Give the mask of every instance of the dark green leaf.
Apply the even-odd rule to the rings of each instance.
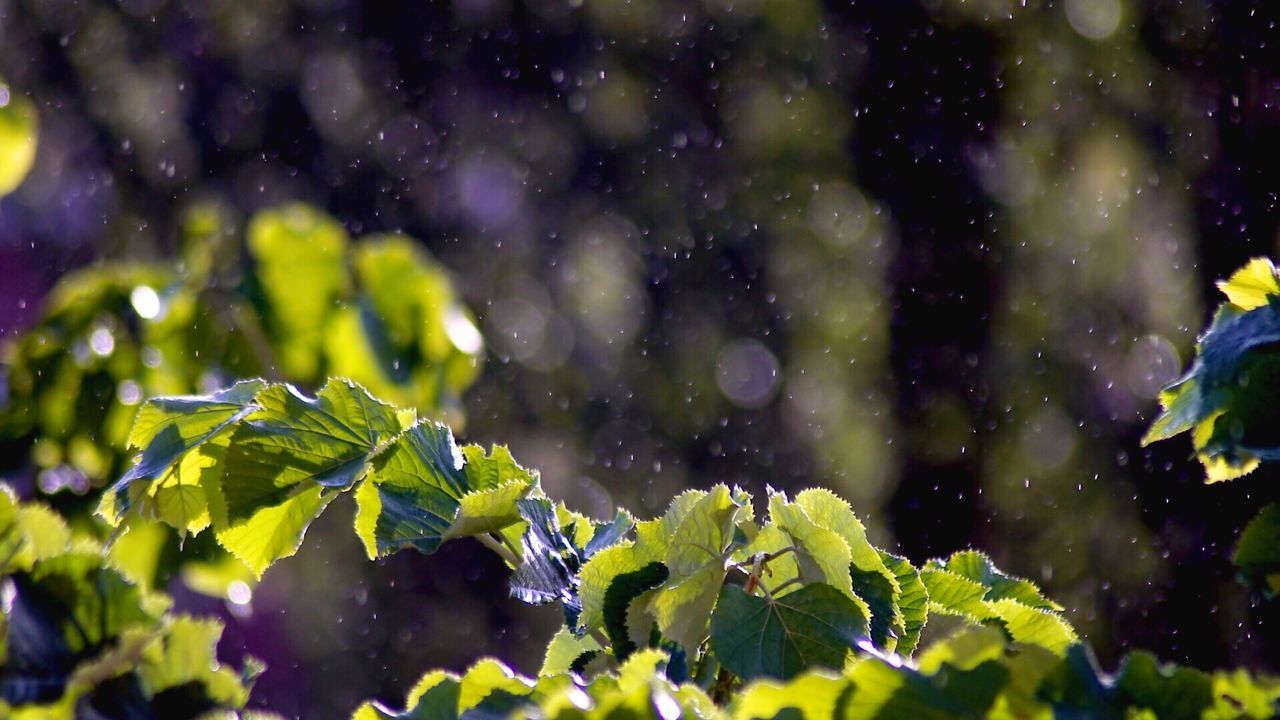
[[[412,547],[424,553],[432,553],[437,549],[456,519],[462,498],[468,491],[467,475],[463,467],[463,458],[448,427],[424,420],[406,431],[384,452],[374,459],[372,474],[358,495],[361,516],[357,521],[357,530],[369,545],[371,538],[379,558],[404,547]]]
[[[846,658],[868,634],[868,621],[851,599],[838,589],[824,584],[812,584],[779,598],[763,598],[748,594],[741,587],[726,585],[722,590],[711,621],[711,649],[721,664],[742,678],[773,677],[786,680],[811,667],[842,668]]]
[[[628,613],[632,601],[645,592],[657,587],[667,580],[669,574],[666,566],[661,563],[653,562],[635,571],[621,574],[614,578],[605,594],[603,609],[605,630],[616,659],[620,661],[624,660],[636,649],[636,645],[632,640],[627,621]]]
[[[1245,582],[1273,596],[1280,593],[1280,503],[1274,503],[1267,506],[1252,519],[1241,534],[1233,559]]]
[[[881,551],[881,556],[888,568],[895,574],[901,591],[898,601],[899,609],[904,619],[904,632],[898,639],[895,652],[905,656],[910,656],[918,645],[922,631],[926,624],[928,612],[928,592],[920,578],[920,573],[904,558]]]

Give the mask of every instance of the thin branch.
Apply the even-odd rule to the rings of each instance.
[[[602,650],[607,648],[612,650],[612,645],[604,635],[603,636],[598,628],[593,628],[588,632],[591,636],[600,646]]]
[[[498,554],[513,569],[519,566],[519,558],[504,544],[495,539],[492,535],[485,534],[475,536],[483,545]]]
[[[787,587],[801,582],[801,578],[797,576],[784,582],[773,588],[772,593],[777,593]]]

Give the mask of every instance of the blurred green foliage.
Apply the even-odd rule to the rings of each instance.
[[[255,214],[249,221],[243,245],[214,207],[200,207],[189,213],[184,229],[182,258],[175,262],[102,264],[68,275],[49,296],[38,325],[4,347],[6,401],[0,408],[0,437],[30,450],[39,489],[64,509],[78,514],[97,506],[100,487],[129,470],[126,460],[135,416],[144,399],[213,389],[242,374],[287,379],[307,388],[330,373],[341,373],[426,416],[462,425],[460,395],[478,375],[484,344],[469,313],[457,299],[447,274],[406,235],[382,235],[353,242],[339,223],[312,207],[295,203]],[[168,576],[177,558],[171,549],[182,537],[153,528],[138,528],[123,541],[120,554],[151,581]],[[186,519],[177,525],[181,536],[209,525],[203,495],[195,495],[176,473],[148,498],[148,514]],[[250,580],[238,563],[220,558],[206,542],[206,553],[184,564],[184,577],[193,588],[223,596],[231,582]]]
[[[24,96],[16,95],[0,76],[0,198],[11,193],[24,179],[34,163],[38,136],[39,118],[34,104]]]
[[[184,229],[184,253],[177,263],[105,263],[67,276],[50,295],[38,325],[5,347],[7,400],[0,412],[0,434],[31,443],[42,490],[51,494],[66,486],[81,494],[122,473],[129,430],[141,400],[151,397],[192,393],[224,386],[230,378],[262,375],[310,386],[337,372],[427,416],[461,423],[460,395],[478,375],[483,344],[469,312],[458,302],[447,275],[407,236],[383,234],[353,243],[341,225],[314,208],[295,204],[258,213],[249,220],[244,248],[211,207],[191,211]]]
[[[191,718],[218,713],[218,717],[243,717],[234,712],[245,706],[260,665],[250,658],[240,672],[218,664],[216,650],[223,625],[216,620],[169,612],[173,602],[168,596],[147,590],[138,578],[114,565],[98,541],[70,529],[58,515],[40,503],[19,503],[8,485],[0,485],[0,576],[6,589],[0,626],[0,715],[15,720],[51,720],[133,718]]]

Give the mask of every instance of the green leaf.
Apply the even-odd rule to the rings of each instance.
[[[998,628],[989,626],[977,626],[964,628],[942,641],[933,644],[920,655],[918,670],[924,675],[934,675],[949,666],[959,670],[971,670],[984,663],[995,661],[1008,670],[1009,680],[990,715],[994,718],[1028,718],[1042,716],[1047,708],[1037,699],[1037,691],[1044,679],[1063,662],[1059,656],[1045,649],[1027,645],[1011,645],[1006,633]]]
[[[889,568],[880,551],[867,540],[865,528],[846,501],[828,490],[814,487],[796,495],[794,504],[800,507],[815,524],[839,534],[849,549],[851,565],[851,578],[855,595],[868,603],[872,622],[872,641],[879,647],[886,650],[894,650],[897,644],[892,638],[906,633],[905,619],[899,607],[902,591],[896,574]]]
[[[72,534],[65,522],[56,512],[43,504],[32,502],[16,504],[8,485],[2,485],[0,491],[0,566],[0,575],[19,569],[29,571],[40,561],[54,559],[68,552],[71,546]]]
[[[156,617],[145,607],[142,593],[115,571],[103,568],[99,554],[77,553],[62,555],[36,563],[30,572],[19,572],[10,576],[11,583],[4,613],[6,623],[6,656],[0,670],[0,700],[19,705],[34,702],[50,702],[62,696],[82,662],[94,660],[129,631],[151,631],[157,624]]]
[[[1231,301],[1220,305],[1210,325],[1197,344],[1197,357],[1186,374],[1160,394],[1163,409],[1142,441],[1146,444],[1193,429],[1193,445],[1211,483],[1228,480],[1248,474],[1263,460],[1280,459],[1280,407],[1273,400],[1280,388],[1280,355],[1275,348],[1280,339],[1280,296],[1275,295],[1276,273],[1268,260],[1257,259],[1220,286]]]
[[[771,677],[786,680],[811,667],[842,668],[846,658],[866,636],[868,629],[867,619],[848,596],[835,587],[813,583],[783,597],[763,598],[750,595],[737,586],[728,585],[723,588],[712,619],[710,648],[722,665],[742,678]]]
[[[749,501],[741,492],[733,492],[722,484],[704,493],[686,493],[676,499],[660,522],[638,524],[636,551],[642,554],[666,546],[662,559],[670,573],[667,582],[653,596],[650,606],[661,633],[692,654],[706,637],[710,615],[727,574],[725,561],[737,521]],[[663,540],[654,539],[654,534],[669,531]]]
[[[894,573],[901,591],[898,600],[898,609],[904,620],[903,633],[899,636],[895,651],[901,655],[909,657],[918,645],[921,634],[927,622],[929,599],[927,590],[921,579],[920,574],[907,559],[881,551],[881,556],[887,567]]]
[[[254,408],[253,403],[255,396],[268,386],[260,378],[236,382],[230,387],[206,395],[159,397],[148,399],[139,410],[129,436],[129,448],[145,450],[139,461],[140,466],[150,459],[154,467],[141,473],[141,477],[152,477],[170,465],[180,456],[220,429],[241,418]]]
[[[770,522],[789,537],[794,550],[794,560],[801,583],[824,583],[840,590],[857,603],[865,616],[869,616],[869,610],[864,602],[853,593],[850,575],[851,555],[849,546],[840,535],[813,522],[799,505],[787,502],[785,494],[775,492],[770,494],[768,502]]]
[[[1218,672],[1213,675],[1213,706],[1205,711],[1203,720],[1227,720],[1241,717],[1254,718],[1264,718],[1274,716],[1276,707],[1280,700],[1280,680],[1273,678],[1253,678],[1245,670],[1236,670],[1231,672]]]
[[[1193,429],[1201,420],[1204,413],[1203,408],[1206,404],[1198,381],[1193,378],[1188,378],[1162,390],[1158,395],[1162,410],[1140,442],[1144,446]]]
[[[1137,652],[1127,656],[1115,678],[1115,687],[1124,697],[1123,703],[1131,713],[1133,708],[1141,708],[1153,711],[1158,718],[1173,720],[1199,720],[1204,712],[1213,702],[1212,678],[1206,673],[1190,668],[1159,664],[1152,654],[1144,652]]]
[[[928,565],[920,571],[920,578],[927,590],[930,612],[967,618],[974,622],[980,622],[990,618],[994,615],[984,602],[988,589],[977,581],[940,569]]]
[[[201,445],[201,452],[215,455],[209,472],[201,474],[201,486],[206,493],[219,542],[243,561],[259,576],[275,561],[295,553],[310,523],[333,498],[327,491],[347,489],[365,473],[370,456],[399,431],[399,421],[393,408],[371,398],[363,389],[345,380],[330,380],[313,400],[287,385],[272,385],[255,396],[255,409],[238,424],[228,439],[220,436]]]
[[[1118,720],[1125,717],[1122,709],[1117,708],[1110,684],[1104,677],[1092,652],[1085,645],[1077,645],[1068,650],[1064,659],[1045,679],[1037,691],[1038,698],[1052,707],[1056,716],[1097,718],[1101,720]]]
[[[652,562],[634,571],[622,573],[613,577],[603,598],[603,611],[604,627],[611,646],[614,657],[620,661],[625,660],[637,647],[633,637],[634,633],[628,623],[628,617],[634,601],[645,593],[663,584],[669,576],[668,568],[661,563]]]
[[[487,702],[504,707],[513,699],[521,698],[529,694],[534,683],[516,674],[500,661],[490,658],[485,658],[474,664],[462,677],[458,697],[458,711],[462,714]]]
[[[279,504],[262,508],[247,518],[218,531],[216,535],[219,543],[247,566],[258,579],[276,561],[294,555],[300,547],[310,523],[324,510],[335,495],[331,493],[325,494],[320,486],[313,486],[295,493]]]
[[[858,664],[848,675],[856,689],[844,704],[844,718],[851,720],[950,720],[956,718],[984,718],[1008,680],[1008,671],[997,662],[986,661],[964,671],[945,664],[933,675],[926,675],[876,659],[869,659]]]
[[[505,446],[494,446],[487,456],[483,448],[473,445],[462,448],[468,493],[460,499],[458,514],[444,539],[472,536],[497,531],[521,521],[517,501],[528,496],[538,485],[538,473],[527,470],[516,463]]]
[[[1064,653],[1068,647],[1079,641],[1073,628],[1056,613],[1024,605],[1016,600],[1006,599],[987,603],[1015,641],[1022,643],[1037,645],[1060,655]]]
[[[137,504],[137,512],[144,517],[161,519],[182,532],[197,532],[209,523],[206,495],[201,483],[202,472],[216,464],[210,456],[200,456],[199,448],[256,410],[253,399],[266,385],[260,380],[239,382],[230,388],[202,396],[161,397],[148,400],[140,409],[129,437],[129,447],[143,450],[137,461],[102,497],[98,513],[112,525],[118,525]]]
[[[459,720],[458,702],[461,686],[458,677],[437,671],[429,673],[420,680],[410,695],[406,710],[398,712],[386,708],[379,703],[367,702],[360,706],[352,716],[352,720]]]
[[[7,101],[0,105],[0,198],[15,190],[23,181],[33,165],[36,154],[39,120],[34,104],[28,99],[13,90],[0,78],[0,92]]]
[[[1078,640],[1075,632],[1059,613],[1059,606],[1043,597],[1038,588],[1027,580],[1006,575],[994,567],[986,556],[972,551],[962,551],[945,560],[930,561],[919,575],[928,592],[930,611],[958,616],[975,623],[998,621],[1015,641],[1037,645],[1061,654]]]
[[[495,447],[488,456],[479,446],[459,450],[448,427],[423,420],[405,432],[374,460],[371,474],[357,493],[358,510],[356,529],[370,558],[381,557],[408,546],[431,554],[446,540],[498,531],[521,522],[518,503],[537,489],[537,475],[517,465],[505,447]]]
[[[580,662],[602,651],[600,644],[589,635],[579,637],[567,628],[561,628],[552,639],[547,648],[539,675],[543,677],[567,674],[580,671]]]
[[[255,396],[256,409],[237,426],[226,455],[222,485],[229,521],[233,523],[265,506],[274,505],[302,487],[314,485],[336,489],[347,489],[364,473],[370,454],[401,431],[394,408],[370,397],[364,389],[347,380],[330,379],[314,399],[307,397],[288,385],[273,385]]]
[[[558,516],[554,504],[545,498],[529,498],[517,501],[520,514],[526,522],[526,528],[521,540],[521,561],[510,582],[511,594],[524,602],[537,605],[560,601],[564,604],[567,625],[575,626],[582,606],[577,594],[581,558],[578,550],[560,529]]]
[[[257,278],[267,299],[269,326],[277,340],[276,347],[281,369],[291,378],[312,379],[319,374],[323,332],[327,325],[327,320],[340,298],[348,292],[351,284],[345,256],[349,240],[346,232],[335,220],[306,205],[297,203],[260,212],[250,220],[247,230],[248,247],[255,262]]]
[[[649,563],[656,562],[661,558],[647,557],[637,550],[634,543],[627,541],[605,549],[591,557],[582,567],[579,574],[580,585],[579,592],[582,609],[579,620],[579,628],[585,632],[604,628],[604,609],[606,594],[617,577],[636,572]]]
[[[765,679],[754,682],[745,687],[732,703],[732,716],[734,720],[748,720],[781,718],[786,717],[807,720],[826,720],[837,717],[840,700],[852,687],[848,680],[818,671],[811,671],[799,675],[785,683]]]
[[[733,528],[744,500],[736,496],[724,485],[719,485],[704,495],[684,513],[669,536],[669,544],[664,559],[675,581],[694,575],[709,565],[723,563],[725,550],[733,534]]]
[[[1258,257],[1250,260],[1245,266],[1238,270],[1228,279],[1217,283],[1218,288],[1232,304],[1245,311],[1268,305],[1271,297],[1280,296],[1280,282],[1277,275],[1276,269],[1270,259],[1263,257]]]
[[[1246,583],[1262,590],[1270,596],[1280,595],[1280,503],[1274,503],[1264,507],[1246,526],[1240,537],[1232,560]]]
[[[980,552],[971,550],[957,552],[944,561],[934,561],[930,563],[930,568],[939,568],[977,582],[987,589],[985,599],[991,601],[1006,599],[1011,599],[1030,607],[1060,612],[1063,608],[1045,597],[1037,586],[1028,580],[1007,575],[997,568],[988,556]]]
[[[217,663],[216,648],[223,631],[222,623],[213,619],[202,619],[179,615],[172,618],[158,642],[146,652],[144,663],[137,669],[148,691],[157,694],[169,689],[195,684],[202,687],[204,696],[212,703],[221,706],[242,707],[248,700],[248,690],[239,674]]]

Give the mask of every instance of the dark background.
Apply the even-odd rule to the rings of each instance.
[[[1254,255],[1275,254],[1280,180],[1280,4],[1262,2],[701,0],[457,0],[449,2],[0,0],[0,75],[39,106],[42,139],[35,169],[20,191],[0,202],[0,333],[10,336],[33,323],[43,295],[63,273],[99,260],[173,256],[178,218],[192,203],[215,202],[239,216],[294,198],[326,208],[356,233],[405,230],[449,266],[490,343],[485,375],[467,397],[466,440],[507,442],[523,463],[540,468],[549,493],[601,517],[616,503],[650,517],[680,488],[735,482],[755,492],[823,484],[849,498],[878,541],[921,560],[968,546],[985,549],[1005,568],[1043,583],[1109,667],[1136,646],[1199,667],[1243,665],[1280,672],[1279,612],[1235,583],[1228,558],[1237,530],[1264,501],[1279,496],[1274,468],[1225,485],[1205,486],[1185,439],[1139,448],[1158,387],[1176,376],[1217,298],[1212,284]],[[340,717],[370,694],[397,703],[419,672],[497,653],[531,673],[558,617],[506,600],[502,565],[476,544],[449,544],[437,557],[398,556],[381,565],[366,564],[337,507],[311,533],[302,553],[269,573],[249,612],[228,613],[227,657],[249,651],[269,661],[255,701],[299,717]],[[227,611],[220,602],[177,591],[184,608]]]

